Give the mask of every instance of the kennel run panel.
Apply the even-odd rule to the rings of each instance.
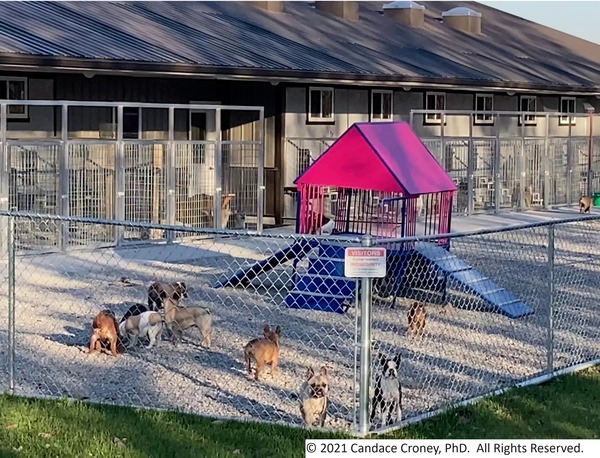
[[[153,223],[160,223],[166,220],[166,145],[158,143],[139,144],[126,142],[124,146],[125,184],[125,219],[129,221]],[[124,235],[125,239],[139,239],[162,238],[162,231],[156,231],[158,234],[149,234],[146,229],[132,228],[127,228]]]

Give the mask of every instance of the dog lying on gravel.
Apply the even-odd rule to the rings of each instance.
[[[120,338],[118,325],[114,314],[109,310],[103,310],[97,314],[93,321],[92,328],[92,334],[89,347],[89,354],[93,354],[96,352],[102,352],[103,348],[109,345],[111,354],[117,358],[123,351],[123,346]]]

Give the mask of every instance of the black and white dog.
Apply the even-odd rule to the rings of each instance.
[[[374,395],[372,399],[372,403],[370,420],[372,425],[378,408],[381,415],[383,425],[389,425],[402,420],[402,397],[401,386],[399,376],[400,369],[401,355],[397,354],[393,359],[389,359],[384,355],[380,354],[378,356],[381,368],[381,373],[377,374]]]

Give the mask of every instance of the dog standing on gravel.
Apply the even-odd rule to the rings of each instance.
[[[145,304],[141,303],[134,303],[134,304],[129,307],[129,308],[123,316],[120,321],[120,323],[122,323],[128,319],[133,316],[139,315],[150,310],[148,308]]]
[[[132,347],[136,345],[138,338],[149,337],[149,344],[145,347],[148,349],[152,348],[156,344],[160,344],[163,327],[163,317],[159,312],[147,311],[140,314],[132,316],[121,322],[119,326],[119,331],[122,339],[126,337],[129,342],[129,346]]]
[[[427,312],[424,305],[420,302],[414,301],[409,309],[408,314],[408,323],[409,329],[413,334],[421,336],[423,333],[426,324],[427,316]]]
[[[114,314],[109,310],[103,310],[97,314],[92,323],[92,334],[89,347],[89,354],[93,354],[96,352],[102,352],[103,348],[108,346],[112,355],[116,357],[122,352],[123,348],[119,333],[119,328]]]
[[[586,196],[582,196],[579,201],[579,209],[580,213],[590,213],[592,204],[592,200],[590,197]]]
[[[168,284],[165,284],[158,281],[152,281],[148,288],[148,310],[157,312],[164,307],[163,301],[165,297],[169,297],[173,298],[177,294],[177,301],[188,298],[187,287],[186,283],[181,281]]]
[[[163,302],[165,313],[165,324],[172,336],[172,341],[175,345],[182,337],[184,331],[192,327],[197,327],[202,337],[201,345],[209,350],[211,346],[212,320],[212,314],[208,308],[200,307],[196,306],[182,307],[178,305],[181,298],[180,291],[174,290],[170,295],[165,289],[161,293],[161,298]]]
[[[401,385],[399,375],[401,359],[401,355],[397,354],[393,359],[388,359],[385,355],[379,354],[379,360],[381,371],[375,378],[375,390],[372,402],[370,420],[372,425],[378,409],[380,411],[383,425],[389,425],[402,420],[402,398]]]
[[[281,327],[278,325],[274,331],[271,330],[268,324],[265,324],[263,331],[264,337],[251,340],[244,346],[244,356],[248,374],[252,374],[251,362],[255,361],[255,380],[258,380],[266,365],[270,363],[271,369],[271,376],[275,376],[279,359],[281,332]]]
[[[301,387],[299,397],[301,414],[303,418],[304,422],[307,427],[311,427],[317,423],[319,427],[323,427],[327,415],[328,399],[328,393],[329,381],[326,367],[322,366],[319,373],[315,373],[312,367],[308,367],[305,380]]]

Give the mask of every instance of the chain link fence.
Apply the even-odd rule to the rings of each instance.
[[[170,409],[210,416],[305,425],[303,412],[319,419],[322,393],[328,396],[326,428],[379,432],[417,420],[449,406],[600,358],[600,315],[599,311],[600,217],[449,236],[443,240],[425,239],[373,240],[374,245],[387,248],[387,278],[368,281],[344,277],[344,248],[366,243],[358,238],[313,237],[271,232],[229,231],[5,212],[0,213],[0,390],[31,397],[67,397],[103,403]],[[134,345],[123,335],[124,353],[116,358],[107,353],[88,354],[93,320],[101,310],[111,310],[119,323],[126,312],[137,304],[148,306],[148,290],[152,281],[185,283],[187,294],[178,305],[205,318],[207,308],[212,318],[211,348],[204,348],[200,329],[184,326],[183,341],[174,344],[168,340],[179,322],[173,319],[171,304],[158,309],[164,321],[161,343],[146,349],[147,338]],[[33,250],[18,228],[24,224],[32,226],[53,226],[57,231],[65,225],[84,224],[106,233],[116,229],[174,232],[164,243],[125,243],[117,247],[84,247],[65,250]],[[244,348],[250,340],[262,337],[264,325],[281,329],[279,348],[271,342],[253,343],[250,353],[267,364],[258,381],[247,372]],[[388,414],[396,392],[388,388],[398,379],[401,387],[401,416]],[[177,231],[194,232],[194,238],[178,239]],[[277,371],[271,375],[272,355],[278,355]],[[308,368],[315,370],[306,386]],[[371,312],[360,316],[365,303]],[[325,366],[326,378],[318,377]]]

